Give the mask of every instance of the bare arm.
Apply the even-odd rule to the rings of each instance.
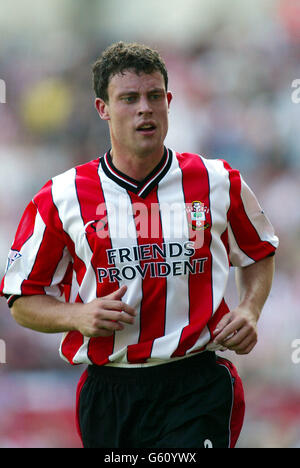
[[[247,354],[253,349],[257,342],[257,323],[264,305],[267,299],[271,289],[273,279],[275,264],[274,257],[269,257],[244,268],[237,268],[236,273],[236,282],[240,299],[240,304],[232,311],[224,316],[217,325],[215,332],[215,338],[214,342],[234,351],[238,354]]]
[[[63,303],[52,297],[48,296],[23,296],[17,299],[13,305],[12,310],[12,314],[17,323],[24,327],[46,333],[58,333],[75,330],[79,331],[85,336],[110,336],[115,332],[124,328],[123,323],[133,324],[134,320],[135,312],[133,308],[121,300],[126,291],[126,286],[123,286],[111,294],[102,298],[98,298],[87,304],[76,303],[76,304]]]

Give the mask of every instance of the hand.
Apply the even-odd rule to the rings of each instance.
[[[253,349],[257,342],[257,326],[258,314],[253,313],[248,307],[240,306],[234,310],[225,315],[218,324],[214,332],[215,339],[214,339],[213,343],[221,345],[227,349],[235,351],[238,354],[248,354]]]
[[[75,328],[87,337],[107,337],[113,335],[114,332],[125,329],[123,323],[129,324],[133,324],[136,313],[133,307],[130,306],[121,300],[127,289],[127,286],[123,285],[121,288],[106,296],[98,298],[87,304],[82,305],[79,309],[77,308]]]

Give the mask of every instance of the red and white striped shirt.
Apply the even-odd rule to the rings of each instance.
[[[112,363],[128,364],[158,363],[186,356],[208,349],[213,349],[212,340],[213,331],[222,316],[229,311],[224,299],[230,266],[247,266],[274,253],[278,244],[273,228],[250,189],[239,173],[222,160],[209,160],[195,154],[181,154],[165,149],[164,156],[158,165],[144,181],[138,182],[130,178],[114,167],[109,152],[102,157],[74,168],[53,178],[40,190],[27,207],[21,220],[9,256],[6,273],[1,284],[0,294],[6,296],[10,306],[19,295],[51,295],[69,302],[87,303],[98,297],[106,296],[125,283],[128,288],[123,300],[135,308],[138,312],[134,325],[127,325],[110,337],[85,337],[78,331],[65,332],[60,348],[61,357],[72,364],[83,363],[101,365]]]

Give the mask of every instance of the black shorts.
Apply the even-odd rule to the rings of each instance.
[[[231,362],[217,356],[211,352],[206,352],[185,359],[153,367],[129,369],[125,368],[89,366],[80,379],[77,390],[77,426],[84,448],[195,448],[214,447],[219,448],[234,447],[242,427],[244,415],[244,394],[241,380]]]

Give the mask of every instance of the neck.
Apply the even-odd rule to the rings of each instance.
[[[145,179],[150,172],[154,169],[161,160],[163,156],[164,150],[164,146],[158,151],[154,152],[145,154],[136,154],[128,153],[124,152],[120,153],[113,147],[110,154],[114,165],[117,169],[133,179],[137,181],[141,181]]]

